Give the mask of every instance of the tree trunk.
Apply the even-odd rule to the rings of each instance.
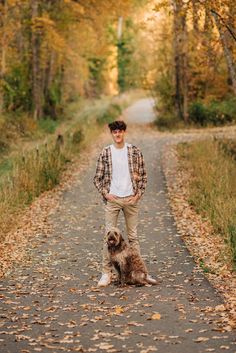
[[[42,117],[42,85],[41,81],[40,58],[40,36],[37,32],[37,28],[35,28],[35,21],[39,14],[39,0],[31,0],[31,4],[32,28],[32,36],[31,40],[32,50],[32,88],[33,110],[33,118],[36,120]]]
[[[173,8],[173,42],[174,60],[175,82],[175,105],[178,116],[186,122],[187,122],[188,118],[188,96],[187,73],[187,35],[186,16],[186,12],[183,8],[182,0],[170,0]]]
[[[191,3],[192,1],[192,6],[193,22],[193,26],[195,33],[199,34],[199,25],[198,21],[199,21],[198,9],[198,5],[196,0],[192,0]]]
[[[173,45],[174,55],[175,87],[175,105],[177,113],[180,118],[183,118],[182,100],[181,87],[181,56],[180,49],[181,43],[180,22],[180,5],[179,0],[171,0],[172,5],[173,9]]]
[[[214,17],[217,28],[218,29],[222,45],[224,52],[225,57],[227,64],[229,75],[232,83],[232,87],[235,95],[236,95],[236,72],[235,68],[232,54],[230,50],[229,49],[226,37],[225,29],[223,27],[221,23],[221,21],[218,15],[215,11],[211,11],[211,12]]]
[[[186,124],[188,121],[188,76],[187,78],[188,70],[187,50],[187,33],[186,16],[186,12],[185,15],[182,15],[182,27],[183,37],[182,60],[182,74],[183,78],[182,82],[183,86],[183,117]]]
[[[2,15],[1,24],[0,26],[2,34],[1,39],[1,52],[0,75],[0,114],[3,110],[3,103],[4,105],[3,98],[3,89],[2,85],[5,73],[6,73],[6,29],[5,31],[7,16],[7,0],[1,0],[0,3],[0,4],[2,11]]]

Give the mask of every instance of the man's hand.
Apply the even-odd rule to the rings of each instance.
[[[118,198],[117,197],[116,195],[110,194],[109,193],[105,195],[105,197],[107,200],[108,201],[113,201]]]
[[[139,199],[140,198],[138,194],[134,195],[129,197],[131,198],[127,199],[127,203],[133,205],[131,204],[135,204]]]

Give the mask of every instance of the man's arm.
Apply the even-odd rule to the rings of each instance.
[[[147,176],[144,159],[142,152],[139,150],[138,156],[139,174],[139,179],[137,184],[138,186],[138,191],[137,193],[140,199],[141,195],[142,196],[145,191],[147,183]]]
[[[105,168],[104,167],[103,156],[102,152],[101,152],[97,161],[96,170],[95,175],[93,181],[95,186],[99,192],[100,193],[104,196],[105,196],[106,192],[103,187],[104,173]]]
[[[138,158],[137,162],[138,166],[138,173],[136,181],[137,183],[137,192],[135,195],[131,196],[128,202],[132,204],[133,203],[137,202],[142,196],[145,191],[147,182],[147,176],[144,159],[142,154],[140,150],[137,147],[137,152]]]

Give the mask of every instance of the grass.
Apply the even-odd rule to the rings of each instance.
[[[232,146],[232,140],[207,140],[188,144],[183,144],[179,146],[179,152],[183,162],[184,168],[188,168],[191,172],[192,177],[190,183],[190,197],[189,201],[202,216],[210,220],[216,233],[221,235],[230,248],[234,265],[236,265],[236,176],[236,167],[235,156],[232,152],[232,148],[226,148],[226,146]],[[231,153],[228,152],[230,149]]]
[[[46,118],[44,119],[40,119],[38,123],[39,128],[44,132],[48,133],[49,134],[54,133],[59,124],[58,120],[53,120],[50,118]]]

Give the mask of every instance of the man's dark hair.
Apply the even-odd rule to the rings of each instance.
[[[125,122],[121,120],[116,120],[118,121],[114,121],[108,124],[108,126],[111,132],[115,130],[121,130],[126,131],[127,126]]]

